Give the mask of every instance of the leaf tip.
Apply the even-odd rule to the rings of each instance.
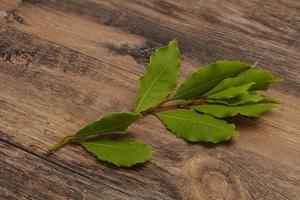
[[[178,42],[176,38],[173,38],[169,43],[178,45]]]

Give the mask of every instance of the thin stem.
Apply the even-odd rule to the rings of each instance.
[[[57,143],[50,147],[48,150],[50,153],[58,150],[64,146],[70,143],[79,143],[86,140],[90,139],[99,135],[100,133],[105,136],[106,135],[115,134],[119,133],[120,134],[125,132],[117,132],[101,133],[102,132],[98,133],[97,133],[85,135],[80,136],[72,135],[67,136],[62,139]]]
[[[200,105],[208,103],[207,102],[207,98],[199,98],[201,99],[196,99],[186,100],[182,99],[168,100],[161,103],[161,104],[154,108],[152,108],[143,112],[142,111],[142,115],[152,114],[156,112],[160,112],[162,111],[174,109],[181,108],[186,108],[190,106]]]
[[[57,143],[52,146],[48,149],[49,152],[53,152],[58,150],[67,144],[73,142],[76,138],[72,135],[70,136],[65,137],[62,139]]]
[[[144,116],[150,114],[154,114],[154,113],[168,110],[184,108],[187,108],[191,106],[198,105],[206,104],[207,102],[207,98],[200,98],[198,99],[185,100],[183,99],[168,99],[162,102],[162,103],[155,107],[147,110],[141,113]],[[48,150],[51,153],[58,150],[67,144],[72,143],[77,143],[84,140],[99,135],[96,133],[92,135],[82,136],[77,136],[73,135],[67,136],[62,139],[57,143],[50,147]],[[106,134],[110,134],[112,133],[108,133]]]

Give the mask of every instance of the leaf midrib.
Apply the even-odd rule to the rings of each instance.
[[[246,91],[250,89],[254,84],[255,86],[255,82],[251,82],[249,83],[243,84],[236,86],[232,86],[230,87],[215,93],[208,96],[208,98],[217,98],[214,96],[219,95],[223,95],[227,93],[228,95],[228,91],[231,92],[231,91],[234,92],[238,93],[242,92],[236,89],[238,88],[239,89],[241,88],[245,90]],[[228,97],[221,97],[226,99]]]
[[[235,131],[233,130],[227,129],[219,126],[213,125],[215,124],[207,123],[202,123],[199,121],[190,120],[186,120],[185,118],[176,117],[168,115],[161,114],[159,114],[164,116],[166,117],[175,119],[179,120],[186,121],[198,124],[206,125],[210,125],[210,126],[214,127],[228,131]],[[230,124],[225,124],[228,125]]]
[[[199,88],[203,87],[209,83],[210,83],[218,79],[221,79],[221,77],[217,77],[211,80],[212,81],[207,81],[206,84],[197,86],[188,90],[180,95],[178,96],[175,97],[178,98],[179,98],[189,93],[190,93],[195,90]],[[208,91],[213,88],[213,87],[207,90]],[[226,75],[230,74],[231,73],[226,73]],[[204,93],[203,91],[202,95]],[[201,95],[200,93],[199,95]]]
[[[270,83],[274,82],[273,81],[273,79],[269,79],[271,80],[267,80],[253,81],[250,82],[256,83],[252,85],[254,86],[258,84],[271,82]],[[219,91],[215,92],[212,94],[210,95],[212,95],[219,92],[223,91],[231,87],[238,87],[238,86],[247,84],[248,83],[244,83],[240,84],[239,82],[239,85],[235,86],[231,86],[224,89],[220,89]],[[251,85],[250,89],[252,87]],[[226,84],[225,85],[226,87]]]
[[[166,66],[159,74],[154,80],[148,88],[141,99],[139,104],[137,105],[136,110],[137,111],[138,111],[144,101],[144,100],[148,95],[150,91],[153,87],[154,85],[162,75],[170,66],[168,64],[170,61],[171,57],[169,54],[168,60]]]
[[[104,129],[97,131],[90,132],[84,133],[81,134],[83,135],[92,134],[101,133],[105,133],[103,132],[107,133],[112,130],[118,128],[125,126],[128,126],[132,123],[126,123],[112,127]]]

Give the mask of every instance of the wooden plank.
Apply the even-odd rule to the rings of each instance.
[[[183,186],[188,180],[190,187],[195,188],[190,197],[206,197],[211,194],[205,192],[206,188],[215,181],[222,183],[223,187],[233,191],[233,196],[243,197],[251,195],[258,197],[265,195],[269,197],[281,197],[285,195],[292,197],[297,194],[296,182],[299,178],[297,175],[299,162],[296,158],[299,154],[296,143],[299,139],[295,133],[277,129],[276,137],[274,137],[274,128],[267,124],[249,120],[242,120],[246,125],[241,128],[242,136],[235,139],[229,150],[227,145],[210,149],[200,145],[190,146],[165,131],[156,119],[149,117],[130,130],[138,135],[133,135],[151,144],[156,152],[151,162],[138,171],[122,170],[97,162],[79,148],[68,147],[52,157],[53,161],[61,163],[66,167],[105,183],[109,182],[111,187],[116,187],[116,181],[120,190],[136,197],[173,198],[183,196],[187,193]],[[41,155],[46,152],[47,147],[69,132],[73,132],[88,121],[95,119],[102,113],[116,110],[129,109],[134,100],[135,84],[137,77],[125,72],[120,73],[112,67],[106,67],[99,61],[65,48],[49,43],[5,27],[1,43],[7,45],[4,52],[10,52],[10,60],[1,60],[1,98],[1,116],[5,116],[1,121],[2,137],[23,147],[28,148]],[[24,52],[32,52],[32,47],[36,48],[34,56],[34,61],[29,63],[22,61],[19,65],[15,63],[25,57]],[[113,89],[116,96],[105,95],[116,85],[130,85],[126,89],[117,87]],[[194,177],[214,176],[202,184],[202,179],[193,179],[193,173],[200,173]],[[80,66],[84,63],[88,70],[82,75],[81,70],[74,65]],[[251,185],[257,181],[262,183],[268,181],[270,185]],[[254,188],[260,191],[265,190],[269,192],[252,194]],[[22,49],[23,53],[19,55],[12,54],[17,49]],[[286,149],[273,149],[274,146],[286,146]],[[70,67],[70,71],[63,72],[66,64]],[[256,169],[261,169],[266,175],[262,176]],[[277,187],[277,193],[272,191],[272,187]],[[15,38],[9,41],[3,36]],[[288,168],[287,172],[279,171],[283,168]],[[82,97],[88,97],[94,100],[86,100]],[[108,77],[115,77],[109,81],[106,81]],[[228,175],[232,179],[229,184]],[[248,128],[258,125],[255,129]],[[219,167],[211,169],[212,165]],[[284,187],[278,184],[284,182]],[[241,185],[247,188],[245,192]],[[273,179],[268,178],[273,174]],[[279,172],[283,176],[277,176]],[[203,173],[206,168],[210,169]],[[113,101],[118,97],[118,101]],[[287,153],[291,157],[286,157]]]
[[[128,81],[138,77],[108,67],[100,61],[50,43],[41,41],[24,34],[6,28],[3,35],[1,35],[2,43],[9,42],[4,51],[10,55],[10,60],[1,59],[1,100],[1,116],[5,116],[1,122],[2,137],[23,147],[34,149],[36,153],[45,154],[47,148],[61,137],[76,130],[87,122],[99,118],[102,113],[123,109],[128,110],[133,103],[135,97],[132,91],[136,89],[136,85]],[[110,166],[99,164],[80,148],[74,149],[65,155],[57,159],[55,154],[53,159],[67,167],[80,173],[80,171],[103,182],[128,194],[137,197],[147,197],[171,199],[176,195],[173,190],[169,190],[167,178],[172,176],[165,173],[163,183],[155,181],[157,173],[153,173],[157,167],[148,168],[149,172],[130,171],[116,169],[112,170]],[[32,47],[36,48],[34,55],[34,61],[29,64],[25,62],[18,65],[12,64],[25,57],[24,52],[33,52]],[[81,66],[80,59],[88,69],[83,75],[80,69],[74,68],[71,62],[75,62],[77,66]],[[162,184],[166,182],[163,188],[159,188],[156,184]],[[121,86],[117,91],[110,86]],[[71,70],[64,70],[65,65],[69,66]],[[18,49],[22,49],[22,53],[14,53]],[[10,35],[14,40],[4,39]],[[9,125],[16,119],[15,126]],[[63,58],[59,61],[52,58]],[[14,88],[15,84],[22,87]],[[115,94],[108,95],[113,90]],[[143,173],[149,175],[143,178]],[[153,192],[151,188],[156,188]],[[66,62],[64,65],[61,61]]]
[[[7,199],[68,199],[72,196],[72,199],[99,199],[99,197],[106,199],[127,199],[131,197],[119,191],[113,189],[104,184],[98,182],[78,174],[71,170],[64,168],[58,163],[49,162],[46,158],[41,157],[25,149],[21,149],[4,141],[0,140],[0,161],[1,165],[0,172],[0,199]]]
[[[231,21],[228,14],[211,3],[181,5],[180,3],[164,1],[123,1],[119,3],[112,1],[27,1],[18,2],[13,10],[4,0],[2,6],[11,10],[2,10],[6,15],[0,21],[0,133],[2,140],[40,156],[43,162],[58,163],[64,168],[77,173],[80,180],[93,179],[85,186],[102,183],[107,186],[112,199],[117,195],[125,198],[148,199],[299,199],[300,164],[299,157],[299,109],[298,105],[299,87],[299,53],[297,23],[299,7],[297,2],[289,1],[282,4],[283,10],[289,8],[290,12],[286,13],[292,20],[287,21],[282,31],[275,28],[282,23],[284,13],[279,13],[277,17],[270,14],[279,4],[279,0],[271,6],[268,2],[259,12],[267,11],[263,18],[250,19],[245,8],[260,9],[260,2],[244,2],[235,7],[229,1],[221,4],[226,11],[233,11],[235,18]],[[273,89],[269,95],[281,98],[282,104],[279,109],[259,120],[251,120],[242,118],[237,121],[242,134],[230,143],[217,146],[187,144],[166,131],[155,117],[149,116],[131,128],[132,136],[152,145],[155,152],[151,161],[145,165],[130,169],[119,169],[105,163],[97,161],[80,148],[70,146],[50,157],[45,156],[46,149],[60,138],[75,131],[89,121],[97,119],[106,112],[131,109],[137,92],[137,81],[143,70],[143,65],[155,46],[164,44],[175,35],[181,43],[183,54],[183,77],[200,64],[223,58],[239,58],[251,62],[258,60],[267,68],[286,79],[285,83]],[[47,191],[39,193],[41,199]],[[169,11],[163,7],[174,8]],[[265,21],[268,16],[271,22]],[[102,198],[109,199],[109,195]]]
[[[119,66],[123,66],[125,61],[131,68],[140,69],[130,57],[116,55],[112,58],[110,50],[121,55],[128,54],[139,61],[148,55],[147,51],[155,46],[165,44],[175,36],[181,44],[181,51],[186,57],[188,68],[182,71],[185,75],[199,65],[221,59],[240,59],[252,63],[258,61],[260,65],[272,71],[286,80],[280,87],[283,91],[298,95],[300,74],[297,68],[300,64],[299,47],[299,14],[300,5],[299,1],[275,1],[263,3],[259,1],[243,2],[239,4],[224,0],[220,5],[213,2],[209,3],[200,3],[192,0],[188,3],[184,4],[161,1],[163,5],[159,5],[160,1],[154,0],[148,2],[140,1],[112,1],[84,0],[46,1],[26,0],[19,4],[17,15],[23,19],[24,23],[11,23],[18,29],[69,47]],[[162,12],[170,8],[171,16]],[[283,87],[286,85],[294,89],[286,91]],[[90,38],[84,37],[86,33]],[[81,28],[85,27],[84,33]],[[277,15],[272,14],[279,11]],[[288,63],[289,67],[284,67]]]

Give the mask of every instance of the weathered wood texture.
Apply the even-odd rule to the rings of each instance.
[[[0,0],[0,199],[202,199],[246,199],[293,200],[300,199],[300,100],[300,0],[204,1],[188,0],[182,1],[142,0]],[[269,95],[280,100],[281,104],[275,111],[264,116],[259,120],[240,118],[237,122],[241,135],[230,142],[215,146],[200,144],[189,144],[177,138],[165,130],[158,120],[150,116],[130,128],[132,136],[152,145],[155,154],[149,163],[130,169],[120,169],[95,159],[81,148],[68,146],[50,157],[46,155],[47,148],[64,136],[74,132],[88,122],[97,119],[106,112],[126,110],[131,110],[137,94],[137,80],[143,72],[149,56],[155,47],[165,44],[175,36],[178,40],[183,54],[182,77],[185,77],[200,65],[221,59],[240,59],[251,63],[258,61],[259,66],[268,69],[285,80],[270,90]]]

